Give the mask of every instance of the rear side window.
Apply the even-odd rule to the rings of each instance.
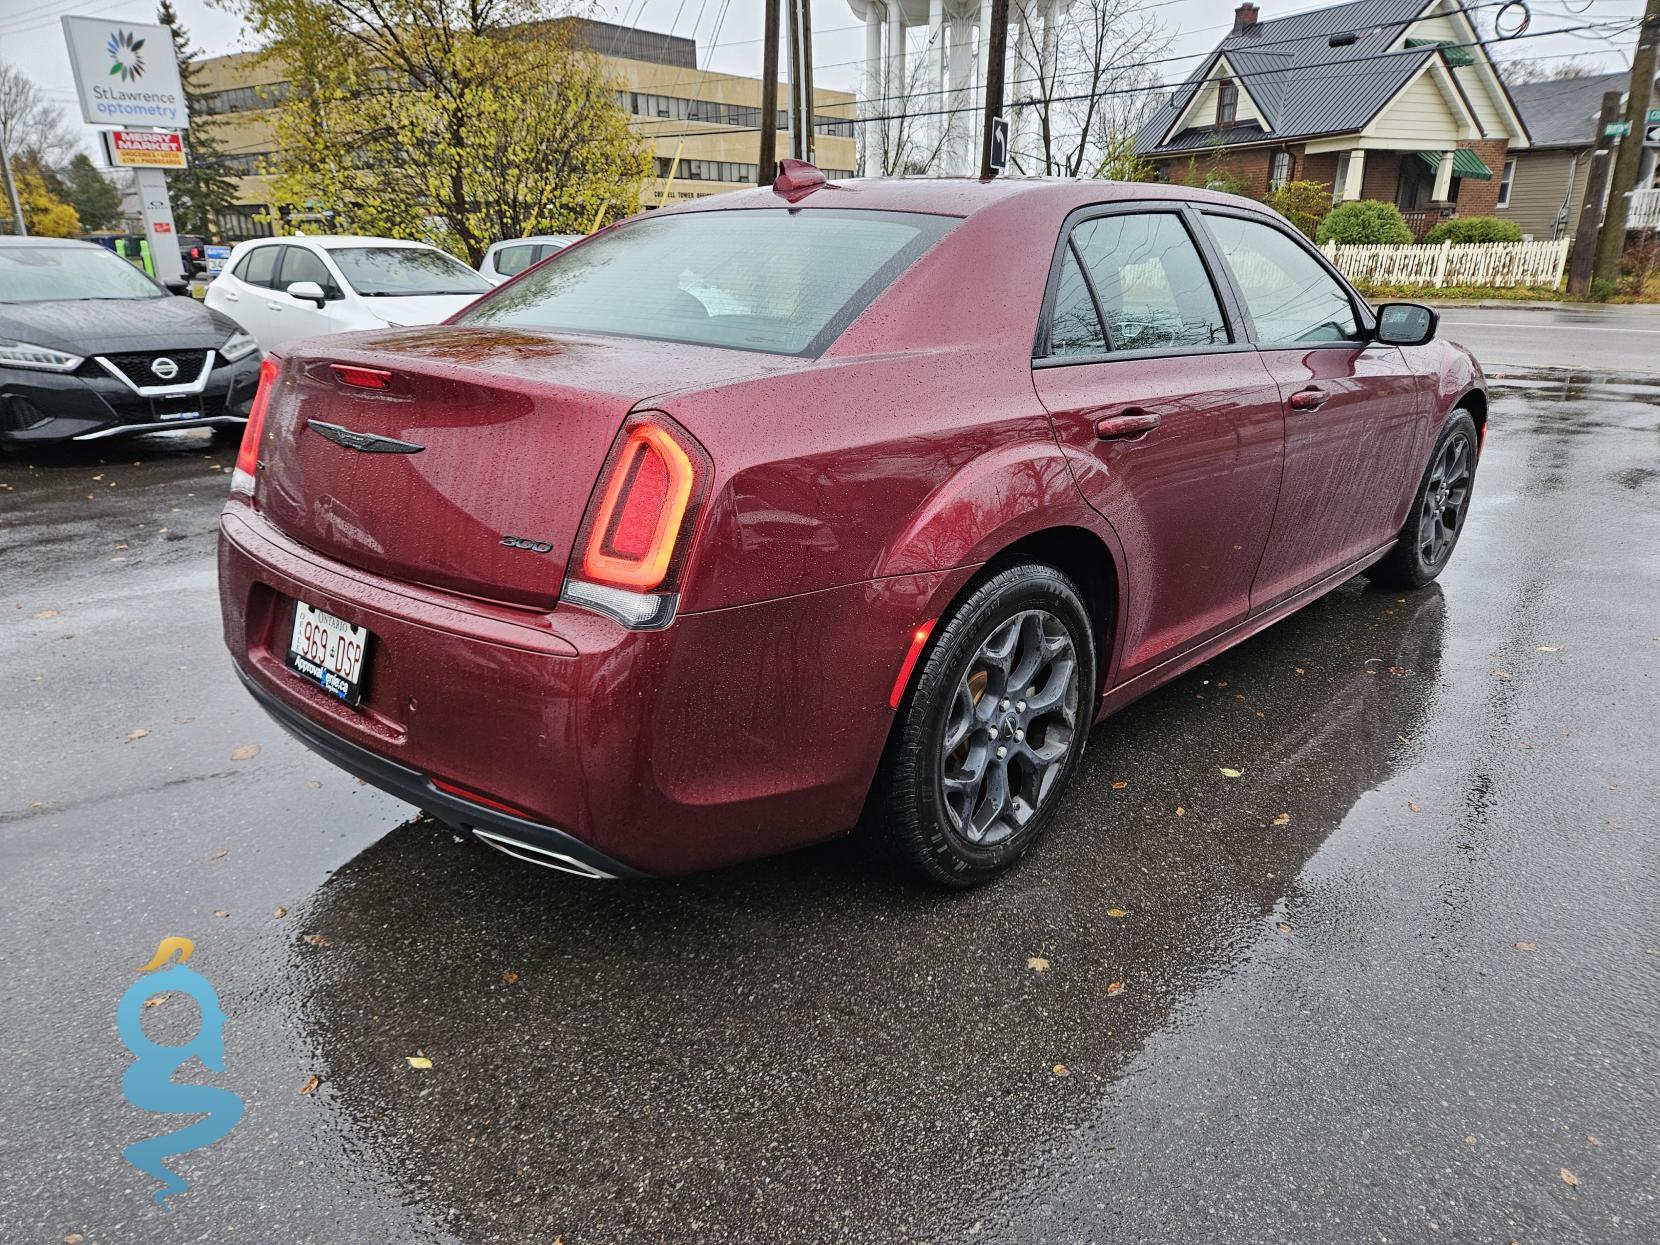
[[[249,285],[267,288],[273,288],[276,264],[281,248],[275,245],[267,245],[252,249],[239,261],[233,275]]]
[[[1099,315],[1070,243],[1063,256],[1050,330],[1049,353],[1056,356],[1102,354],[1107,349]]]
[[[1118,214],[1086,221],[1074,228],[1072,241],[1081,257],[1103,319],[1109,349],[1114,352],[1179,349],[1227,344],[1231,339],[1214,290],[1195,244],[1179,215],[1167,212]]]
[[[1344,289],[1304,247],[1270,225],[1235,217],[1206,214],[1206,221],[1224,256],[1252,320],[1258,342],[1265,346],[1287,346],[1326,342],[1353,342],[1361,336],[1352,303]]]
[[[496,270],[499,274],[509,276],[516,275],[551,252],[551,248],[529,244],[522,244],[501,249],[496,255],[494,262]]]
[[[818,354],[903,270],[956,223],[955,218],[912,213],[827,209],[796,211],[757,209],[708,211],[648,217],[596,237],[558,257],[468,310],[459,322],[605,333],[786,354]]]

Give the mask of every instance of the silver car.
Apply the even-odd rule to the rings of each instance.
[[[500,284],[579,239],[583,235],[573,234],[539,235],[496,242],[489,248],[479,268],[479,273],[493,284]]]

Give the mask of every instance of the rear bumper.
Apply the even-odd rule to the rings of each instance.
[[[547,612],[490,603],[367,573],[305,548],[241,502],[231,502],[221,518],[220,583],[226,642],[245,682],[279,722],[322,755],[367,781],[457,822],[499,832],[619,877],[692,872],[799,846],[848,831],[859,816],[893,719],[887,698],[913,628],[941,592],[951,592],[969,570],[897,577],[739,607],[681,615],[664,631],[631,631],[597,614],[565,605]],[[365,668],[363,704],[352,709],[289,673],[281,662],[297,599],[367,628],[373,638]],[[448,796],[438,784],[460,787],[524,814],[493,823],[486,806]]]

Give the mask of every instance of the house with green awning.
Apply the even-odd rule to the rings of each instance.
[[[1200,184],[1231,183],[1258,197],[1292,180],[1316,181],[1329,187],[1333,203],[1365,198],[1395,203],[1419,237],[1443,219],[1457,215],[1492,215],[1503,196],[1512,154],[1530,146],[1530,133],[1465,8],[1456,0],[1357,0],[1344,4],[1264,20],[1256,3],[1239,5],[1231,31],[1138,130],[1135,149],[1167,179]]]

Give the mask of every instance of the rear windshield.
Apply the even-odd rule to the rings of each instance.
[[[595,332],[787,354],[819,354],[871,300],[956,222],[955,218],[911,213],[817,209],[794,212],[762,209],[714,211],[647,217],[575,246],[464,313],[459,322]]]
[[[355,292],[366,297],[418,296],[479,293],[492,288],[488,281],[444,252],[422,248],[334,247],[329,250],[330,256]]]

